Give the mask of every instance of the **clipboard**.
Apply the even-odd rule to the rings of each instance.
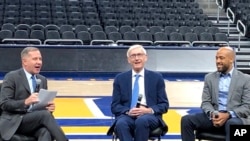
[[[44,89],[40,89],[39,93],[38,94],[39,102],[33,105],[32,106],[30,110],[31,110],[31,111],[44,109],[48,103],[48,102],[53,101],[57,94],[57,91],[51,91]]]

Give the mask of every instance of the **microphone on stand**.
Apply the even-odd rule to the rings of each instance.
[[[136,108],[139,108],[141,104],[142,96],[143,98],[142,94],[139,94],[138,99],[136,104]]]
[[[41,79],[36,79],[36,86],[34,92],[37,93],[38,93],[40,89]]]

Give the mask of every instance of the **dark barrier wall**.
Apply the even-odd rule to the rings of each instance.
[[[79,47],[65,46],[37,46],[40,48],[43,58],[43,65],[42,72],[121,72],[130,69],[129,65],[126,57],[127,47],[114,47],[92,46]],[[147,68],[153,70],[161,72],[178,72],[205,73],[210,72],[215,70],[215,55],[217,48],[190,48],[170,47],[166,48],[147,47],[148,57],[149,59],[146,65]],[[24,46],[2,46],[0,49],[0,72],[4,73],[21,67],[20,53]]]

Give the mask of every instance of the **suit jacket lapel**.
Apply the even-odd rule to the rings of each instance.
[[[148,98],[147,99],[148,93],[148,88],[150,88],[148,81],[149,82],[148,78],[149,79],[148,71],[145,69],[144,74],[144,83],[145,93],[146,101]],[[148,102],[148,101],[145,102],[149,103]]]
[[[233,94],[232,91],[233,93],[234,87],[235,87],[238,80],[237,73],[238,72],[234,70],[231,77],[231,80],[228,93],[228,97],[227,101],[229,102]]]
[[[21,80],[19,81],[23,82],[24,87],[30,94],[31,92],[28,81],[26,77],[25,73],[23,69],[21,69],[20,72]]]
[[[132,74],[132,70],[128,72],[127,75],[129,76],[125,77],[129,80],[127,81],[128,83],[127,84],[128,90],[130,101],[132,101],[132,84],[133,86],[132,81],[132,76],[133,78]],[[123,81],[126,82],[126,81],[127,80]]]
[[[219,84],[220,74],[218,71],[215,76],[213,86],[214,84],[214,92],[212,92],[216,95],[215,96],[216,101],[218,101],[219,89]]]

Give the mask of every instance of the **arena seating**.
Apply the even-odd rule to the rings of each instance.
[[[228,0],[228,5],[225,7],[223,8],[226,8],[227,16],[228,17],[230,22],[236,24],[237,24],[237,28],[238,30],[243,36],[250,37],[250,22],[249,24],[250,17],[250,13],[249,15],[250,9],[250,1],[248,0]],[[224,0],[219,0],[222,1]]]
[[[212,23],[199,7],[199,4],[193,0],[10,0],[2,0],[0,3],[0,20],[1,30],[0,35],[1,43],[11,43],[17,44],[22,43],[45,44],[58,44],[87,45],[98,44],[107,45],[111,44],[126,45],[133,43],[140,43],[146,45],[171,45],[175,42],[191,46],[193,41],[200,41],[200,33],[204,32],[207,33],[213,25]],[[212,41],[217,41],[224,44],[227,40],[223,38],[222,42],[219,41],[222,38],[217,38],[211,33],[213,39],[206,41],[208,45]],[[156,37],[163,33],[167,38]],[[222,34],[219,29],[215,29]],[[190,34],[191,38],[187,38]],[[7,34],[2,34],[7,32]]]

